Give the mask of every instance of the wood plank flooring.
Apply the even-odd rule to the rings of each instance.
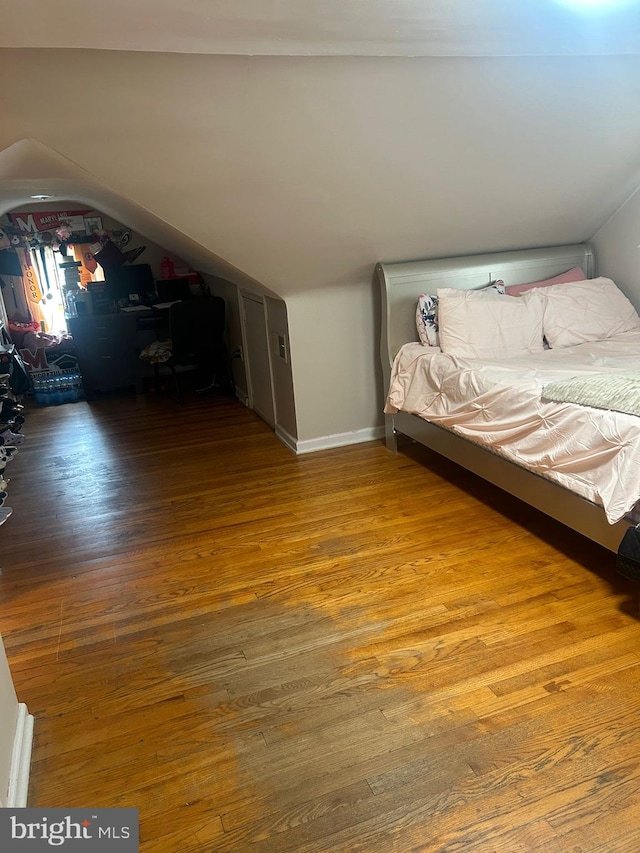
[[[124,397],[31,411],[25,428],[27,443],[7,469],[14,516],[1,528],[0,625],[19,697],[37,718],[30,806],[134,806],[140,809],[142,853],[322,853],[366,853],[542,851],[553,853],[636,853],[640,845],[640,627],[635,586],[615,575],[614,557],[430,453],[407,443],[396,456],[376,442],[295,458],[254,414],[230,398],[190,399],[182,410],[171,398]]]

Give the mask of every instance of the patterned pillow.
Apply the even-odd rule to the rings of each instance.
[[[423,294],[418,297],[416,312],[416,326],[419,339],[423,345],[435,347],[439,346],[438,329],[438,299],[437,295]],[[496,280],[480,290],[483,292],[493,292],[501,295],[505,295],[505,288],[503,280]]]
[[[422,294],[418,298],[416,310],[416,326],[419,338],[422,344],[426,346],[438,346],[438,340],[437,335],[438,331],[437,314],[438,299],[436,295]]]

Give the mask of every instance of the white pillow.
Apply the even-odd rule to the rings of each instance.
[[[430,294],[423,294],[418,297],[416,309],[416,327],[420,341],[423,345],[435,347],[439,346],[438,333],[438,296]],[[492,293],[505,294],[505,288],[503,280],[497,280],[475,291],[481,293]]]
[[[530,300],[527,293],[516,299],[470,290],[438,289],[439,337],[441,350],[445,353],[462,357],[473,358],[499,359],[523,356],[543,351],[542,308],[540,302]]]
[[[590,341],[603,340],[623,332],[640,328],[640,318],[632,304],[611,279],[601,277],[590,280],[555,285],[528,292],[539,300],[543,311],[543,326],[545,336],[552,348],[569,346]]]

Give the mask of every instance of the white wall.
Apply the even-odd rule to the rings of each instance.
[[[377,294],[371,276],[363,282],[355,281],[343,288],[332,287],[291,295],[287,301],[290,328],[292,361],[298,426],[298,439],[302,441],[371,428],[382,423],[382,379],[377,350],[378,340]]]
[[[10,773],[12,762],[15,734],[18,718],[18,702],[11,677],[4,647],[0,637],[0,806],[7,804]]]
[[[25,704],[17,701],[3,643],[0,636],[0,807],[25,807],[27,803],[33,737],[34,719],[28,712]]]
[[[640,190],[637,190],[590,240],[595,250],[597,273],[612,278],[640,311]]]
[[[0,148],[23,138],[34,138],[55,149],[106,184],[114,194],[133,200],[161,221],[188,236],[194,249],[205,249],[200,269],[235,280],[244,275],[287,302],[298,436],[302,441],[342,432],[367,430],[380,423],[382,401],[379,387],[376,299],[371,283],[374,263],[579,241],[593,234],[626,196],[637,173],[640,147],[639,57],[389,58],[196,56],[55,50],[2,50],[0,68],[12,85],[4,88]],[[206,251],[224,259],[237,273],[206,269]],[[73,97],[54,98],[41,80],[56,80],[56,90],[73,92]]]

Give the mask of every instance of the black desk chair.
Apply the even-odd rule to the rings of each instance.
[[[207,297],[186,300],[173,304],[168,310],[168,327],[171,356],[165,361],[154,362],[154,371],[157,381],[162,366],[170,370],[173,376],[179,405],[184,405],[180,376],[185,372],[179,368],[192,368],[211,381],[204,387],[199,389],[196,393],[204,393],[215,390],[230,390],[230,383],[224,334],[225,330],[225,301],[219,297]]]

